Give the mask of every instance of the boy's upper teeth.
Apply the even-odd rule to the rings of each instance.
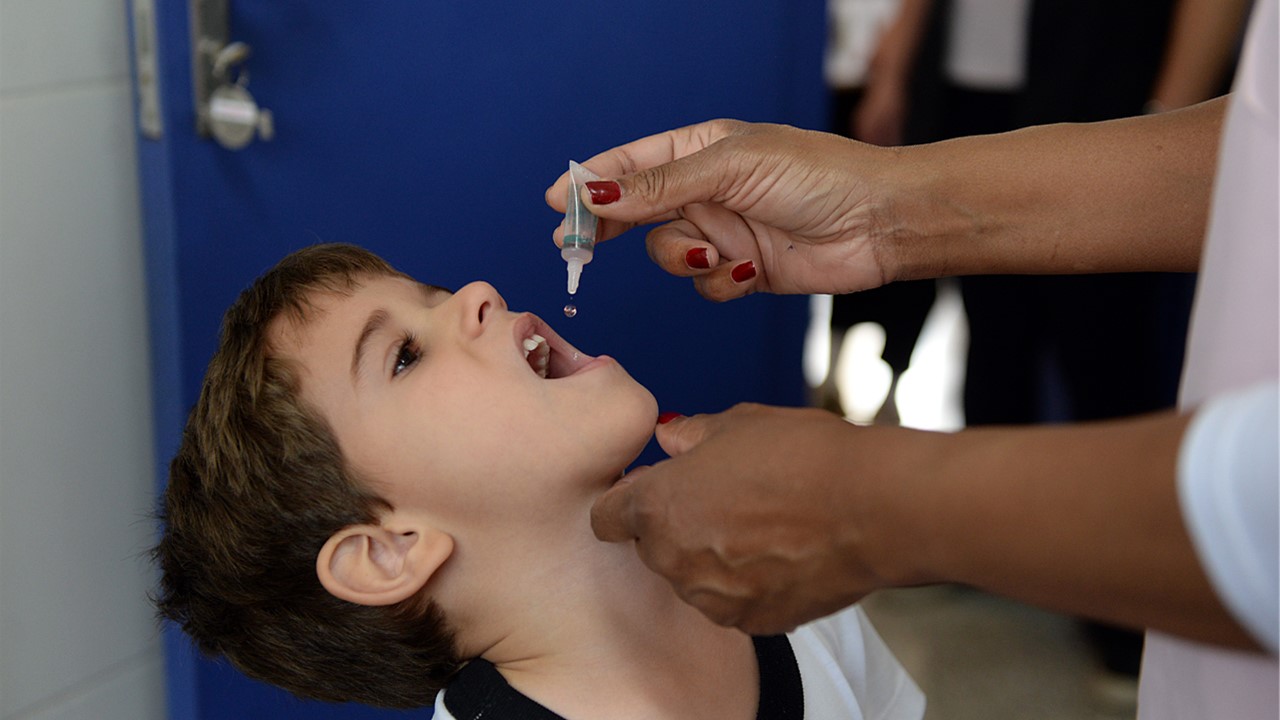
[[[550,350],[545,338],[535,333],[522,341],[524,356],[536,374],[543,378],[547,377],[548,373],[550,354]]]
[[[529,353],[537,349],[542,344],[546,342],[545,338],[535,333],[528,338],[524,339],[522,343],[525,357],[528,357]]]

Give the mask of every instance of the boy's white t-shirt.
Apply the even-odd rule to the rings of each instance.
[[[920,720],[924,715],[925,698],[917,686],[881,639],[860,607],[856,605],[834,615],[802,626],[787,636],[799,670],[804,700],[804,717],[816,720],[834,719],[849,720]],[[434,717],[438,720],[457,720],[445,705],[448,688],[436,697]],[[505,720],[495,716],[491,720]]]
[[[837,718],[856,720],[903,720],[923,718],[926,703],[924,695],[881,638],[861,608],[856,605],[832,616],[803,626],[788,635],[799,666],[804,687],[805,717],[814,719]]]
[[[1192,321],[1180,401],[1182,408],[1199,410],[1183,441],[1179,462],[1179,497],[1188,529],[1204,567],[1224,603],[1264,646],[1276,645],[1277,579],[1276,434],[1261,432],[1258,423],[1276,424],[1274,384],[1280,374],[1280,240],[1278,166],[1278,24],[1276,0],[1257,0],[1225,123],[1215,193]],[[1146,639],[1139,698],[1139,718],[1144,720],[1257,719],[1275,720],[1279,716],[1280,670],[1274,649],[1267,653],[1236,652],[1150,632]]]

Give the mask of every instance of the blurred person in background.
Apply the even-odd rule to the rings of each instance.
[[[878,423],[895,424],[900,420],[895,398],[898,381],[907,368],[926,318],[935,301],[937,280],[929,279],[894,283],[866,291],[832,296],[830,332],[831,351],[828,372],[817,392],[816,404],[844,416],[845,412],[835,374],[849,329],[861,323],[875,323],[884,330],[885,340],[881,358],[892,371],[885,399],[874,419]],[[857,112],[863,101],[871,62],[884,32],[895,27],[900,0],[829,0],[829,34],[824,62],[824,75],[830,94],[828,132],[877,144],[897,144],[879,136],[862,134],[856,127]],[[844,388],[845,392],[863,390],[859,388]]]

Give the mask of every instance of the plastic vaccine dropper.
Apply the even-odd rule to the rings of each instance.
[[[570,160],[569,167],[570,181],[567,200],[561,255],[567,264],[568,280],[567,285],[570,301],[564,308],[566,316],[573,317],[577,311],[572,299],[578,289],[583,267],[592,261],[598,223],[598,218],[588,211],[581,199],[581,191],[586,182],[600,179],[599,177],[576,162]]]

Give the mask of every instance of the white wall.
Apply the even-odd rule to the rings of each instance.
[[[147,720],[164,717],[161,645],[144,596],[153,578],[144,555],[153,535],[146,517],[153,501],[152,450],[147,339],[126,26],[128,4],[117,0],[0,0],[0,720]]]

